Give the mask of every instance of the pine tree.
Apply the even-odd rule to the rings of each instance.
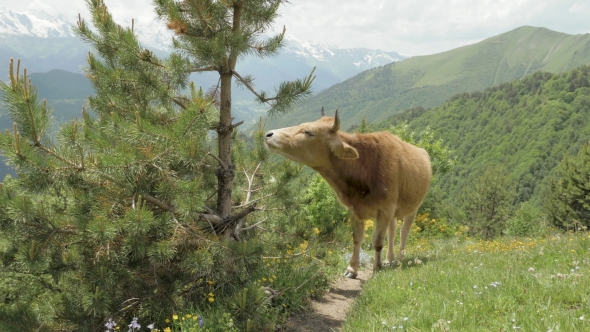
[[[190,72],[216,71],[220,76],[219,85],[219,121],[215,129],[218,135],[218,160],[219,166],[216,174],[218,179],[217,214],[221,220],[231,220],[232,192],[235,169],[231,157],[231,134],[240,123],[234,124],[231,111],[231,87],[233,78],[252,92],[260,103],[267,103],[271,106],[269,113],[274,114],[283,112],[309,94],[313,78],[313,72],[305,79],[281,84],[275,96],[270,96],[264,91],[258,92],[254,89],[252,76],[241,76],[236,70],[236,64],[239,59],[247,55],[263,57],[275,55],[282,46],[285,29],[278,35],[264,40],[264,34],[271,26],[278,14],[277,9],[286,0],[225,0],[221,1],[201,0],[176,1],[172,0],[157,0],[157,13],[177,35],[173,46],[190,57]]]
[[[487,168],[484,173],[473,179],[468,187],[465,188],[461,196],[461,205],[471,232],[485,239],[490,239],[501,234],[504,224],[510,215],[515,195],[513,186],[511,186],[504,167],[497,167]]]
[[[268,208],[294,200],[287,190],[289,181],[299,173],[301,167],[287,162],[277,165],[269,163],[261,124],[248,150],[231,117],[231,79],[235,78],[254,92],[252,80],[235,72],[236,61],[246,55],[268,56],[275,53],[282,44],[284,32],[263,42],[262,34],[271,24],[282,1],[157,1],[157,12],[178,34],[173,46],[182,51],[161,59],[138,42],[133,26],[126,28],[117,25],[101,0],[89,0],[93,29],[81,17],[75,31],[96,50],[89,54],[86,72],[96,91],[79,119],[63,125],[57,134],[51,133],[51,109],[39,99],[35,88],[19,62],[10,61],[10,81],[0,83],[8,111],[14,122],[13,130],[0,135],[0,150],[19,175],[18,179],[7,179],[0,187],[0,294],[5,300],[0,306],[0,329],[33,330],[43,327],[52,330],[97,330],[110,318],[130,322],[132,317],[147,319],[161,318],[182,307],[208,305],[203,295],[212,291],[229,296],[250,284],[249,271],[260,269],[262,248],[252,231],[260,221],[248,225],[246,216],[258,209],[255,204],[268,197],[277,198],[265,204]],[[312,75],[303,80],[282,84],[273,98],[262,92],[255,94],[260,102],[269,104],[271,115],[280,113],[309,93]],[[204,93],[188,80],[190,73],[214,69],[220,73],[219,100]],[[268,301],[260,301],[253,313],[265,315]],[[208,137],[212,127],[217,134],[216,142]],[[235,159],[239,162],[240,177],[236,175]],[[214,209],[209,206],[217,193],[217,203]],[[225,237],[244,241],[224,241]]]
[[[566,155],[557,167],[557,175],[549,181],[549,191],[545,196],[545,208],[553,224],[561,228],[582,230],[580,229],[587,229],[590,225],[590,145],[584,145],[575,156]]]

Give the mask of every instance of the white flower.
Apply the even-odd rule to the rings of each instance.
[[[532,273],[536,270],[532,267],[529,267],[528,270],[528,272]]]
[[[586,318],[584,316],[579,316],[581,317],[578,319],[583,320]]]

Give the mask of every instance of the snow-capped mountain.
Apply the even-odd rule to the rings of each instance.
[[[302,40],[290,35],[286,35],[286,45],[281,54],[292,54],[307,61],[309,65],[321,67],[334,67],[343,65],[356,67],[358,72],[388,63],[403,60],[404,57],[395,52],[387,52],[362,48],[342,49],[335,45],[323,45]],[[36,11],[16,12],[0,6],[0,37],[26,37],[49,38],[77,38],[71,30],[71,26],[76,24],[76,18],[67,18],[62,15],[52,16],[43,11]],[[155,19],[149,20],[135,20],[135,30],[139,39],[144,45],[150,48],[166,52],[171,52],[171,39],[173,35],[162,22]],[[343,79],[350,77],[349,74],[345,75],[337,74]]]
[[[65,17],[61,16],[53,17],[42,11],[28,11],[20,13],[5,8],[0,5],[0,36],[24,36],[45,38],[52,37],[73,37],[70,27],[73,22],[69,22]]]
[[[286,46],[283,52],[296,54],[298,56],[309,59],[308,61],[313,62],[320,67],[322,62],[328,63],[335,62],[342,64],[346,63],[355,66],[359,72],[368,69],[384,65],[388,63],[400,61],[407,58],[395,52],[389,52],[378,50],[374,50],[362,48],[343,49],[335,45],[325,45],[301,40],[291,35],[286,35]]]

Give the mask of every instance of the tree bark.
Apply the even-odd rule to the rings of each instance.
[[[233,128],[232,123],[231,102],[232,104],[231,93],[233,72],[237,62],[238,52],[232,49],[229,54],[226,63],[220,70],[220,121],[217,129],[218,137],[218,156],[222,163],[217,170],[218,187],[217,212],[222,219],[228,218],[231,214],[232,198],[233,182],[235,174],[235,167],[232,162],[231,157],[231,139]],[[242,8],[241,1],[237,1],[234,5],[232,33],[239,33],[240,29]]]

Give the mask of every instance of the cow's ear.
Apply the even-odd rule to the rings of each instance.
[[[335,137],[329,141],[330,148],[336,157],[343,159],[358,159],[359,155],[356,149],[348,144],[344,142],[339,138]]]

